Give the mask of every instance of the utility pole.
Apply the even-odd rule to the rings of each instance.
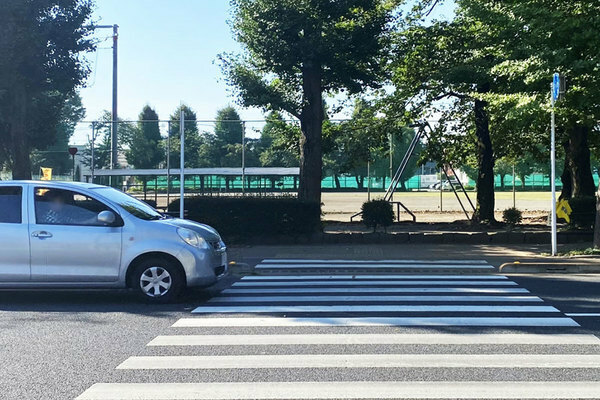
[[[96,136],[95,122],[92,122],[92,126],[91,147],[91,183],[94,183],[95,171],[95,134]]]
[[[118,88],[118,25],[114,24],[115,25],[91,25],[93,29],[113,29],[113,65],[112,88],[112,108],[111,117],[112,121],[111,126],[111,146],[110,169],[115,169],[118,164],[118,101],[117,103]]]
[[[392,184],[393,176],[393,137],[391,131],[388,136],[389,136],[389,165],[390,181],[390,185]],[[393,201],[393,191],[390,197],[390,200]]]
[[[443,183],[444,185],[443,178],[443,167],[444,169],[443,165],[440,169],[440,212],[443,212]]]
[[[371,197],[370,188],[371,187],[370,182],[370,152],[369,155],[369,159],[367,163],[367,185],[368,201],[371,201]]]
[[[116,169],[118,162],[118,104],[117,100],[118,80],[118,25],[114,24],[113,27],[113,78],[112,87],[113,91],[112,98],[112,119],[111,142],[111,169]]]
[[[242,156],[241,160],[242,172],[242,194],[245,194],[245,139],[246,123],[242,121]]]
[[[180,218],[183,219],[184,217],[184,200],[185,170],[184,172],[185,164],[185,157],[184,153],[185,149],[185,114],[183,108],[180,113]]]
[[[512,183],[513,201],[513,208],[516,208],[516,196],[515,177],[515,165],[513,162],[512,171]]]
[[[167,126],[167,152],[166,156],[167,178],[167,212],[169,211],[170,197],[170,180],[171,182],[170,175],[170,139],[171,121],[168,121]]]

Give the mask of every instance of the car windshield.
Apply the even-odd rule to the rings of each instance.
[[[107,188],[101,188],[95,189],[103,197],[115,203],[136,217],[145,220],[153,220],[164,219],[163,215],[147,204],[131,196],[113,188]]]

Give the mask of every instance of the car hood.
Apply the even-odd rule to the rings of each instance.
[[[200,235],[203,239],[210,241],[218,241],[222,239],[219,234],[215,229],[208,225],[203,224],[188,220],[180,219],[164,219],[159,222],[162,223],[178,227],[186,228],[194,231]]]

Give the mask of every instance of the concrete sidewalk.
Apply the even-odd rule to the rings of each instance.
[[[229,250],[229,259],[237,263],[248,264],[251,268],[266,258],[330,259],[365,260],[398,259],[423,260],[484,260],[497,268],[506,263],[536,263],[552,265],[556,263],[583,266],[590,270],[597,268],[600,274],[600,258],[586,257],[552,257],[540,255],[550,251],[549,245],[488,245],[454,244],[390,244],[376,245],[372,244],[356,245],[339,244],[335,245],[296,245],[274,246],[232,246]]]

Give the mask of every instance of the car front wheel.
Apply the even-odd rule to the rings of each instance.
[[[144,260],[136,266],[131,279],[131,285],[136,291],[139,297],[146,301],[154,303],[167,303],[177,299],[184,287],[184,279],[180,270],[172,261],[158,257],[153,257]]]

